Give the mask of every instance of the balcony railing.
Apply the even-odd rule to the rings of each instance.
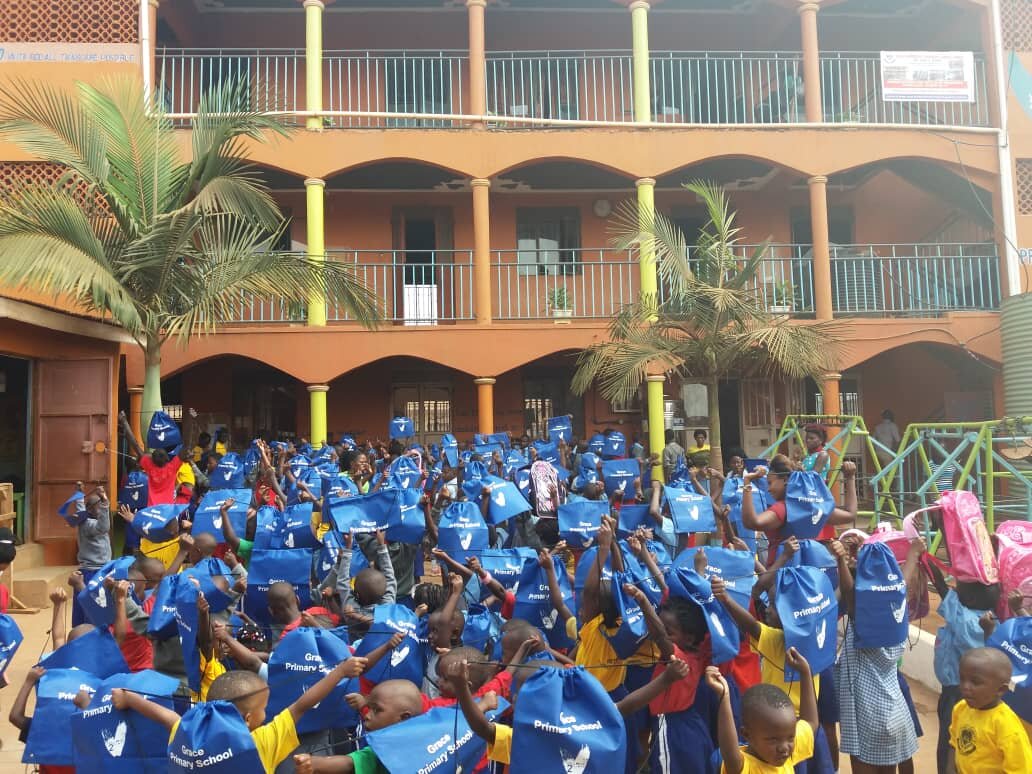
[[[796,123],[806,120],[802,57],[796,52],[666,52],[652,52],[650,79],[653,120],[659,123],[703,125],[762,125]],[[323,63],[323,109],[333,112],[402,114],[406,117],[327,116],[326,126],[343,128],[444,127],[466,125],[463,121],[442,117],[463,115],[470,102],[467,52],[455,50],[402,51],[326,51]],[[486,104],[489,115],[554,120],[633,122],[633,59],[628,51],[524,51],[487,53]],[[300,50],[165,49],[158,53],[157,74],[170,113],[194,113],[203,92],[237,78],[251,87],[248,110],[304,111],[304,52]],[[983,127],[991,123],[985,58],[975,56],[975,102],[887,102],[882,99],[880,55],[876,53],[822,53],[820,71],[825,122]]]

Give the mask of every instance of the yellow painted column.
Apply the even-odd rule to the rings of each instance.
[[[806,121],[812,123],[823,123],[823,109],[821,89],[819,48],[817,16],[820,7],[818,3],[807,2],[798,7],[798,12],[800,16],[804,83],[804,94]]]
[[[634,122],[644,124],[651,123],[650,56],[648,26],[648,12],[651,5],[644,0],[636,0],[629,5],[632,23],[633,73],[634,101]]]
[[[472,180],[474,243],[473,266],[474,313],[477,325],[490,325],[492,320],[490,215],[490,180],[478,178]]]
[[[469,98],[470,112],[475,115],[486,115],[486,74],[485,15],[487,0],[467,0],[469,41],[468,48],[469,82],[470,93]],[[479,129],[485,128],[483,122],[477,122],[472,126]]]
[[[478,407],[478,434],[489,434],[494,433],[494,414],[493,389],[496,379],[492,377],[483,377],[473,380],[477,387]]]
[[[319,448],[327,438],[327,394],[330,386],[326,384],[307,385],[310,396],[310,442],[314,448]]]
[[[308,257],[314,260],[325,261],[324,205],[325,195],[325,181],[317,178],[308,178],[304,182],[306,190],[306,233]],[[322,327],[326,325],[326,299],[321,293],[308,299],[307,310],[307,325],[315,327]]]
[[[649,432],[649,454],[661,454],[665,445],[664,400],[664,389],[665,375],[647,375],[647,393]],[[652,469],[652,480],[664,481],[662,463]]]
[[[321,111],[323,94],[322,81],[322,56],[323,52],[322,31],[322,17],[325,3],[321,0],[304,0],[306,45],[306,111]],[[308,117],[306,121],[306,129],[312,131],[321,131],[323,127],[322,117]]]
[[[827,199],[827,176],[819,175],[808,179],[810,202],[813,275],[816,320],[830,320],[833,316],[831,280],[829,221]]]
[[[654,309],[657,303],[658,281],[654,241],[650,238],[644,238],[639,248],[640,296],[643,303],[651,303]],[[650,233],[654,230],[655,202],[654,194],[656,181],[651,178],[643,178],[636,181],[638,203],[639,223],[643,233]],[[655,321],[656,317],[650,314],[650,321]]]

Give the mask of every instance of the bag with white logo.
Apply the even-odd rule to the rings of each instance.
[[[178,634],[175,613],[175,596],[180,578],[178,574],[163,577],[155,591],[155,602],[148,622],[147,635],[162,641]]]
[[[388,541],[417,545],[421,543],[426,531],[426,515],[423,507],[420,502],[423,493],[417,488],[398,491],[394,506],[388,513],[386,536]]]
[[[862,545],[859,550],[856,566],[855,591],[855,641],[858,648],[892,647],[906,641],[909,623],[907,612],[907,590],[902,571],[891,549],[884,543],[875,542]]]
[[[178,534],[178,529],[173,531],[171,525],[178,520],[183,511],[187,508],[187,504],[159,504],[144,508],[136,512],[131,523],[134,530],[141,536],[152,542],[157,543],[165,542],[174,539]]]
[[[309,549],[256,550],[252,552],[248,575],[248,583],[245,600],[245,612],[258,624],[271,622],[267,601],[268,588],[272,583],[281,581],[290,583],[298,597],[301,611],[311,605],[311,570],[313,551]]]
[[[627,659],[634,655],[648,635],[644,614],[637,601],[626,593],[623,587],[624,583],[634,583],[629,573],[615,572],[611,581],[611,592],[613,600],[620,617],[620,624],[616,632],[611,635],[602,630],[612,649],[620,659]]]
[[[465,624],[462,635],[462,644],[473,648],[482,653],[492,654],[495,643],[499,642],[502,634],[501,629],[503,622],[500,616],[483,605],[477,604],[471,606],[467,609]]]
[[[421,458],[409,454],[405,454],[395,459],[390,466],[390,476],[392,484],[397,488],[404,489],[417,488],[422,475]]]
[[[798,538],[816,538],[835,507],[835,499],[820,474],[810,471],[794,471],[790,474],[785,493],[786,522],[782,530],[783,537],[794,536]]]
[[[478,554],[488,548],[489,542],[488,528],[478,507],[470,501],[457,501],[451,503],[442,513],[438,526],[438,546],[458,562],[464,563],[470,555]]]
[[[687,599],[702,608],[711,640],[713,663],[720,664],[734,659],[738,654],[740,646],[739,630],[727,610],[713,595],[710,582],[688,567],[673,567],[667,574],[667,583],[671,595]]]
[[[246,533],[246,515],[251,502],[252,492],[247,489],[222,489],[208,492],[201,500],[194,514],[191,534],[195,536],[205,533],[213,535],[218,543],[225,543],[223,524],[222,506],[227,499],[233,499],[234,503],[227,512],[227,516],[236,535],[242,538]]]
[[[605,448],[605,436],[599,433],[597,433],[589,439],[588,446],[588,450],[593,453],[600,456],[602,455]]]
[[[812,674],[816,675],[834,664],[837,641],[837,625],[838,607],[834,590],[828,577],[816,567],[785,567],[778,570],[776,586],[775,604],[785,635],[786,648],[795,647],[809,662]],[[798,673],[786,665],[784,678],[789,682],[799,681]]]
[[[406,636],[399,645],[382,658],[380,662],[363,674],[364,678],[374,684],[391,679],[406,679],[418,685],[422,683],[424,672],[424,644],[417,636],[419,620],[415,613],[403,605],[393,604],[376,605],[370,630],[356,647],[355,656],[364,656],[388,642],[397,631]]]
[[[182,444],[181,431],[173,419],[167,413],[157,410],[152,416],[148,430],[146,442],[149,448],[171,449]]]
[[[623,718],[599,681],[581,666],[567,669],[545,667],[531,674],[521,688],[514,712],[513,733],[513,747],[520,771],[561,772],[568,774],[608,774],[622,768],[626,755],[627,736]]]
[[[389,424],[389,439],[400,439],[409,438],[415,435],[414,423],[412,419],[407,417],[394,417]]]
[[[98,628],[68,642],[44,657],[38,664],[48,670],[80,668],[86,665],[90,666],[90,673],[100,679],[116,674],[129,672],[128,666],[114,638],[106,628]]]
[[[1032,721],[1032,617],[1025,616],[1012,618],[1000,624],[986,642],[987,646],[1002,650],[1012,662],[1012,674],[1011,683],[1014,689],[1004,696],[1004,701],[1027,723]]]
[[[15,654],[23,641],[23,634],[11,616],[4,614],[0,614],[0,686],[6,685],[4,678],[6,670]]]
[[[606,494],[610,497],[619,492],[622,499],[633,499],[635,495],[634,480],[640,476],[636,460],[616,459],[603,461],[602,470]]]
[[[606,436],[602,451],[602,455],[605,460],[619,458],[626,456],[626,442],[624,434],[618,431],[613,431]]]
[[[371,533],[388,528],[390,514],[397,508],[398,490],[380,490],[368,495],[330,500],[328,507],[329,515],[336,529],[343,534],[350,533]]]
[[[118,504],[126,505],[134,512],[147,505],[148,497],[148,479],[144,471],[137,470],[129,472],[123,485],[118,491]]]
[[[736,602],[745,609],[749,609],[753,587],[757,579],[755,572],[755,558],[751,552],[719,547],[706,547],[705,552],[707,558],[706,575],[719,577],[724,581],[727,591]],[[696,550],[689,548],[682,552],[675,562],[675,566],[685,566],[692,568]]]
[[[367,734],[365,738],[383,768],[390,772],[439,772],[443,774],[474,771],[486,753],[486,743],[471,730],[461,711],[456,707],[436,707],[425,713],[388,727]],[[486,714],[493,720],[508,703],[499,698],[499,710]]]
[[[183,716],[167,748],[168,756],[168,773],[204,771],[209,774],[240,774],[244,772],[262,772],[264,768],[249,730],[240,713],[232,703],[225,701],[212,701],[195,704]]]
[[[837,589],[839,584],[837,560],[825,546],[817,540],[809,539],[802,539],[798,541],[799,547],[795,554],[791,557],[785,566],[798,567],[803,566],[819,568],[830,580],[833,588]],[[777,547],[776,558],[784,552],[784,542]]]
[[[274,717],[318,682],[341,662],[350,658],[350,650],[346,642],[329,630],[303,627],[290,632],[282,638],[270,656],[268,664],[268,681],[270,692],[267,716]],[[346,694],[359,692],[358,678],[348,678],[341,681],[329,696],[317,707],[303,716],[297,723],[298,735],[326,729],[351,728],[358,725],[359,715],[345,701]]]
[[[302,548],[316,549],[320,545],[312,529],[313,504],[309,501],[287,507],[279,516],[278,531],[278,538],[273,539],[273,548],[283,548],[287,549]]]
[[[664,486],[664,495],[668,504],[671,517],[677,534],[684,534],[702,532],[711,532],[717,530],[711,498],[693,491]]]
[[[199,589],[195,584],[184,578],[177,586],[175,600],[177,626],[188,684],[192,691],[199,694],[201,687],[201,678],[200,655],[197,647],[199,615],[197,608]]]
[[[512,590],[518,582],[526,562],[537,560],[537,555],[534,550],[527,547],[508,549],[490,549],[481,553],[479,559],[482,568],[492,575],[506,590]],[[485,588],[485,596],[491,594]]]
[[[575,598],[579,598],[582,592],[592,565],[599,561],[598,554],[598,546],[592,546],[584,551],[580,556],[575,567],[574,582]],[[607,554],[599,567],[600,581],[611,581],[613,576],[611,555]],[[630,554],[625,551],[625,564]]]
[[[648,569],[646,565],[639,561],[629,548],[624,541],[620,541],[626,573],[629,582],[641,589],[646,595],[653,606],[658,607],[662,599],[663,591]]]
[[[244,487],[245,475],[244,464],[239,455],[233,452],[227,452],[219,461],[215,469],[209,478],[209,485],[211,490],[232,489],[240,489]]]
[[[608,501],[604,500],[580,500],[560,505],[558,511],[558,525],[560,538],[568,543],[573,549],[586,548],[592,544],[601,526],[603,516],[608,516],[610,509]]]
[[[557,444],[561,441],[565,442],[569,444],[573,436],[571,420],[569,416],[565,415],[548,419],[547,424],[547,430],[548,438],[551,443]]]
[[[76,598],[88,621],[97,627],[106,628],[114,624],[115,612],[115,598],[103,585],[108,576],[120,580],[127,579],[127,572],[129,568],[135,561],[135,557],[129,556],[109,561],[94,574],[83,590],[77,594]]]
[[[619,537],[626,537],[635,532],[639,528],[654,528],[658,526],[651,516],[648,504],[625,504],[619,509],[617,533]]]
[[[497,525],[502,524],[516,516],[531,510],[530,504],[520,491],[515,483],[508,481],[503,481],[498,483],[492,484],[488,509],[488,518],[491,524]]]
[[[324,582],[336,565],[344,546],[340,534],[333,530],[328,530],[323,536],[321,547],[315,561],[315,577],[320,583]],[[353,561],[355,556],[364,556],[361,551],[353,552]]]
[[[60,668],[47,666],[47,671],[36,684],[36,702],[31,724],[21,763],[29,764],[59,766],[74,766],[74,754],[71,736],[67,731],[72,717],[79,711],[73,702],[80,690],[92,696],[101,682],[101,678],[77,668]]]
[[[568,648],[573,646],[573,642],[567,637],[565,623],[559,619],[558,611],[552,605],[546,574],[536,561],[528,561],[524,564],[515,595],[516,600],[512,617],[524,619],[544,633],[550,645],[555,648]],[[558,557],[553,557],[557,579],[563,599],[569,609],[575,613],[575,607],[568,577],[564,566]]]

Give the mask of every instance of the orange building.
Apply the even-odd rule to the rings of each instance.
[[[422,438],[493,430],[535,434],[552,413],[572,413],[579,433],[610,427],[641,435],[647,399],[615,406],[593,393],[575,398],[568,389],[577,351],[605,335],[609,318],[652,280],[635,258],[611,248],[610,212],[625,199],[672,217],[690,240],[702,224],[700,206],[681,186],[695,177],[720,182],[729,193],[746,243],[772,242],[757,289],[771,307],[804,319],[842,319],[848,346],[838,372],[818,384],[777,385],[745,378],[721,385],[724,443],[758,453],[787,413],[825,411],[863,414],[871,427],[888,407],[900,424],[937,418],[981,419],[1003,414],[999,308],[1002,298],[1024,289],[1019,247],[1032,242],[1032,124],[1016,98],[1000,99],[1011,48],[1032,48],[1032,3],[1021,0],[369,0],[92,0],[79,3],[2,0],[0,74],[74,80],[130,70],[145,79],[184,125],[207,88],[239,77],[251,84],[251,107],[280,112],[297,131],[249,150],[292,224],[280,247],[351,264],[385,309],[380,329],[368,332],[337,312],[291,301],[264,305],[245,298],[219,333],[167,348],[163,357],[165,403],[182,413],[188,434],[225,426],[238,447],[257,434],[383,437],[391,415],[412,415]],[[45,541],[62,537],[38,456],[20,461],[29,492],[28,538]],[[702,421],[698,388],[668,381],[661,385],[671,421],[690,429]],[[39,385],[52,349],[17,348],[22,323],[0,319],[0,354],[30,359],[28,382]],[[143,383],[143,357],[124,342],[110,374],[128,408]],[[0,175],[47,174],[12,147],[0,144]],[[37,391],[25,419],[38,449],[47,399]],[[91,358],[91,341],[77,338],[62,359]]]

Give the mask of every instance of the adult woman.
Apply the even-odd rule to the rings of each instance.
[[[827,480],[829,468],[829,456],[825,448],[827,440],[827,429],[821,425],[811,424],[804,427],[804,441],[807,453],[801,462],[803,471],[810,471],[820,474],[823,479]]]

